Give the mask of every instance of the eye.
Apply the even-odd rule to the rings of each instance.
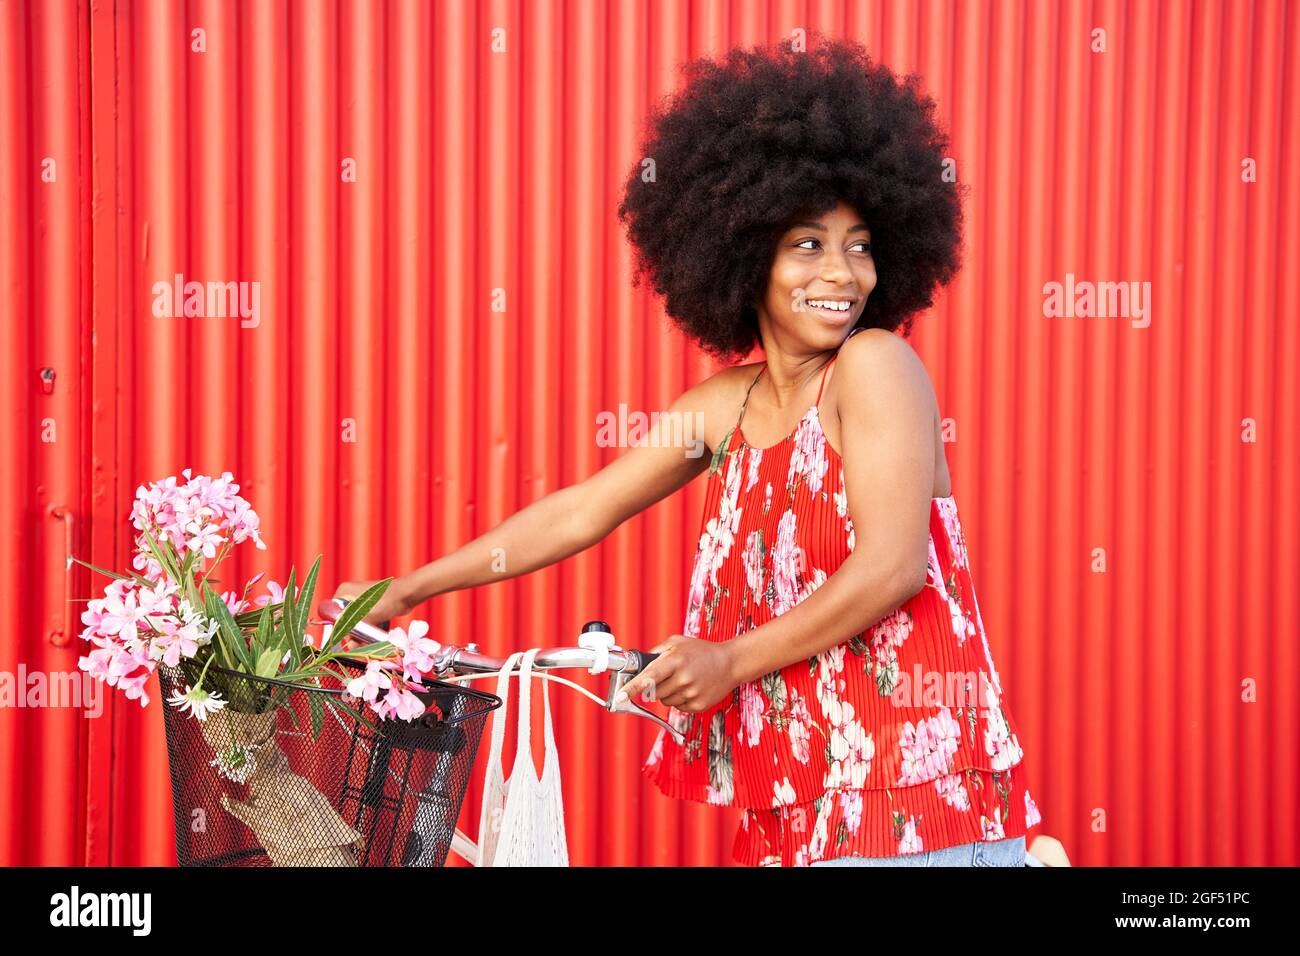
[[[816,244],[820,241],[813,237],[810,237],[796,241],[792,246],[796,248],[812,248],[809,244]],[[860,240],[853,245],[862,247],[859,251],[868,254],[872,253],[871,245],[869,240]]]

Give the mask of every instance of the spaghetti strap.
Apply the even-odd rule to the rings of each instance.
[[[733,428],[733,431],[740,428],[750,395],[750,393],[765,370],[767,365],[765,363],[747,389],[739,414],[736,424]]]
[[[829,371],[830,367],[838,356],[839,351],[837,348],[836,352],[828,362],[825,367],[820,385],[818,394],[814,404],[819,410],[820,401],[825,385],[826,376]],[[862,327],[856,327],[850,332],[845,341],[862,330]]]
[[[822,377],[817,396],[814,405],[819,408],[821,395],[824,389],[826,377],[830,367],[838,356],[838,350],[827,363],[823,371]]]

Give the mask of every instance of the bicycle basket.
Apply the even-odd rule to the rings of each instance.
[[[416,721],[384,720],[355,701],[342,702],[342,683],[323,675],[320,688],[251,676],[211,666],[203,687],[220,693],[228,704],[202,721],[172,705],[163,707],[173,796],[177,857],[181,866],[443,866],[449,850],[488,713],[502,704],[497,696],[443,681],[426,681],[430,692],[418,694],[430,708]],[[200,668],[190,660],[177,667],[159,666],[163,698],[195,684]],[[357,661],[338,661],[355,675],[364,669]]]

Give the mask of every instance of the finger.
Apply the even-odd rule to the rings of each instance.
[[[674,646],[688,639],[680,635],[673,635],[650,649],[650,653],[664,653]]]
[[[654,687],[675,672],[676,668],[675,663],[666,658],[661,656],[654,661],[622,687],[618,696],[618,702],[642,694],[647,688]]]
[[[679,665],[671,671],[664,671],[654,678],[642,689],[642,700],[649,702],[664,702],[666,695],[671,696],[680,692],[681,688],[688,682]]]
[[[682,695],[682,691],[688,686],[688,682],[684,676],[676,672],[652,686],[653,695],[651,699],[663,704],[672,706]]]

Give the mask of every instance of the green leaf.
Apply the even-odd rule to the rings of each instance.
[[[710,468],[708,473],[710,476],[718,470],[722,461],[728,452],[729,445],[731,437],[735,429],[733,428],[727,432],[712,458]]]
[[[394,579],[390,577],[377,582],[350,602],[339,617],[331,633],[329,642],[322,652],[327,653],[337,646],[347,637],[378,602]]]
[[[321,694],[309,693],[307,695],[309,703],[313,740],[319,740],[323,728],[324,712],[324,705],[321,700]]]
[[[169,574],[173,580],[179,583],[183,579],[178,568],[168,554],[164,552],[151,533],[146,529],[142,533],[155,558]]]
[[[72,557],[71,560],[103,575],[119,580],[128,579],[134,577],[143,580],[142,576],[122,574],[104,569],[85,561]]]
[[[268,611],[273,614],[282,609],[282,602],[266,604],[265,606],[241,612],[234,617],[237,625],[242,628],[257,624],[260,617],[263,611]]]
[[[272,647],[263,651],[257,659],[255,672],[257,676],[269,678],[275,676],[279,669],[279,663],[283,655],[278,647]]]
[[[298,612],[296,593],[296,570],[292,568],[285,588],[283,614],[284,627],[292,633],[296,633],[297,628]]]
[[[256,620],[255,643],[256,648],[265,648],[270,642],[272,635],[273,628],[271,615],[268,608],[264,608]]]
[[[301,589],[301,597],[298,603],[298,608],[301,612],[296,619],[297,628],[289,647],[292,662],[296,668],[301,657],[307,622],[310,616],[319,569],[322,558],[319,554]]]
[[[368,658],[377,655],[377,651],[394,650],[394,645],[388,642],[375,642],[350,649],[346,652],[346,656],[362,658]]]
[[[333,669],[326,665],[321,665],[319,669],[322,673],[327,673],[335,677],[344,686],[352,680],[352,677],[338,670]]]
[[[208,614],[217,621],[231,660],[242,664],[246,673],[256,673],[256,665],[247,647],[243,633],[235,623],[227,604],[208,585],[206,581],[202,583]]]

